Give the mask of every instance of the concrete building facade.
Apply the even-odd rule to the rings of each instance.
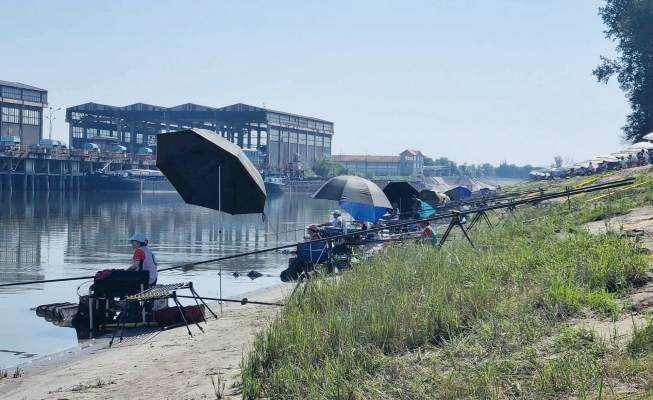
[[[13,136],[20,137],[22,145],[26,145],[37,144],[43,137],[43,128],[44,120],[43,109],[48,107],[48,92],[42,89],[20,83],[9,82],[0,80],[0,136]]]
[[[365,173],[370,172],[376,176],[408,176],[417,174],[422,172],[423,166],[423,154],[418,150],[405,150],[397,156],[359,155],[333,155],[330,161],[341,163],[350,170],[360,173]]]
[[[423,167],[424,162],[422,153],[418,150],[404,150],[400,155],[400,166],[399,164],[400,175],[405,176],[416,175],[414,174],[422,173]]]
[[[264,165],[269,168],[285,168],[298,161],[311,166],[315,160],[323,155],[331,155],[331,141],[334,134],[334,123],[325,120],[256,107],[240,103],[220,108],[215,108],[189,103],[173,107],[163,107],[140,103],[120,107],[91,103],[87,103],[66,109],[66,120],[69,124],[69,136],[71,145],[78,148],[89,142],[124,145],[130,153],[137,152],[140,147],[156,147],[156,134],[192,128],[209,129],[245,149],[255,149],[261,151]]]

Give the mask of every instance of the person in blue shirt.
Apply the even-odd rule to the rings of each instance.
[[[415,195],[413,195],[412,199],[414,202],[412,207],[413,211],[413,218],[416,219],[426,218],[431,216],[435,214],[434,208],[428,203],[421,200]]]

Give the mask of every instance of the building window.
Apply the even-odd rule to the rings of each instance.
[[[315,144],[315,136],[312,134],[308,134],[308,145],[310,146],[314,146]]]
[[[41,93],[36,91],[27,90],[23,90],[23,100],[35,102],[41,102]]]
[[[330,147],[331,143],[331,141],[330,137],[324,137],[324,147]]]
[[[18,108],[6,107],[2,107],[2,120],[3,122],[12,123],[19,123],[20,121],[20,111]]]
[[[272,113],[268,113],[267,116],[269,122],[274,123],[280,123],[280,116],[277,114]]]
[[[86,131],[86,137],[89,138],[98,136],[97,131],[97,129],[93,128],[87,128]]]
[[[73,138],[82,138],[83,136],[83,127],[81,127],[73,126],[72,131]]]
[[[290,132],[290,137],[289,142],[294,144],[298,142],[298,133],[296,132]]]
[[[124,142],[129,143],[131,142],[131,133],[129,132],[124,132]]]
[[[21,98],[21,93],[20,89],[8,87],[2,87],[2,97],[11,98],[20,100]]]
[[[279,141],[279,130],[277,129],[272,128],[271,130],[270,128],[270,141]]]
[[[136,143],[141,144],[143,143],[143,134],[139,133],[137,133],[136,136]]]
[[[100,136],[110,137],[111,136],[111,132],[110,130],[106,130],[102,129],[100,131]]]
[[[22,120],[24,125],[34,125],[39,126],[40,124],[40,113],[37,111],[24,109],[22,112]]]

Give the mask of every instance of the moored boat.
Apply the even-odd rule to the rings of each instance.
[[[283,177],[274,175],[272,176],[266,176],[264,179],[264,183],[266,191],[269,194],[280,193],[284,193],[284,189],[285,185]]]
[[[161,171],[156,170],[134,169],[125,170],[106,172],[97,172],[86,175],[86,188],[92,190],[138,190],[161,191],[174,191],[174,188]]]

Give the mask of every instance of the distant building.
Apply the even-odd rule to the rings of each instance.
[[[9,82],[0,80],[0,136],[16,136],[21,138],[21,145],[37,144],[43,137],[43,109],[48,107],[46,90],[27,85],[20,83]]]
[[[248,105],[240,103],[225,107],[215,108],[189,103],[171,107],[163,107],[140,103],[120,107],[91,103],[87,103],[66,109],[66,120],[69,124],[70,144],[76,148],[81,148],[86,142],[95,142],[99,145],[117,144],[125,146],[129,152],[137,152],[140,147],[150,147],[156,150],[156,134],[192,128],[208,129],[238,145],[244,149],[258,150],[261,154],[252,152],[247,156],[252,160],[260,160],[261,167],[276,168],[286,168],[298,162],[312,166],[315,160],[323,155],[331,156],[331,140],[334,133],[334,123],[327,121]]]
[[[401,158],[400,163],[400,175],[407,176],[422,173],[423,165],[423,157],[422,153],[418,150],[406,150],[400,154]]]
[[[330,160],[344,165],[349,170],[361,173],[365,173],[370,172],[377,176],[395,176],[399,175],[399,168],[400,156],[384,156],[362,155],[332,155]]]
[[[423,154],[418,150],[406,150],[397,156],[354,155],[335,155],[331,156],[331,160],[342,164],[350,170],[363,174],[369,172],[377,176],[408,176],[417,174],[422,172],[423,164]]]

